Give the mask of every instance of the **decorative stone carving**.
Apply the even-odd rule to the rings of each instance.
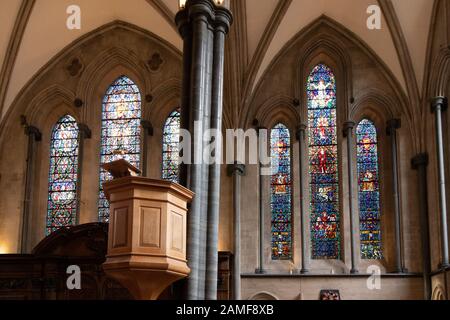
[[[148,65],[150,69],[152,72],[156,72],[160,70],[160,68],[164,62],[164,61],[161,57],[160,53],[154,53],[151,58],[148,62]]]
[[[74,77],[82,73],[83,65],[81,62],[79,58],[73,58],[70,63],[67,67],[67,70],[70,76]]]

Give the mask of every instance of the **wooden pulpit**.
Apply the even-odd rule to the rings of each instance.
[[[188,276],[190,271],[187,265],[186,254],[187,206],[194,196],[193,192],[178,184],[167,181],[156,180],[137,176],[138,170],[126,161],[122,159],[104,165],[104,168],[112,174],[114,179],[103,184],[104,192],[110,204],[110,215],[108,241],[107,259],[103,266],[105,273],[115,279],[128,289],[137,300],[156,300],[163,291],[174,282]]]

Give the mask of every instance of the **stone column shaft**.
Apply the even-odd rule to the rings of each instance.
[[[304,175],[303,177],[304,169],[304,163],[303,158],[306,153],[306,135],[307,125],[300,125],[297,131],[297,138],[299,142],[299,173],[300,195],[300,204],[301,226],[301,258],[302,260],[300,273],[304,274],[309,272],[309,255],[307,254],[309,242],[307,236],[308,225],[307,222],[306,211],[304,205]]]
[[[78,164],[77,179],[78,177],[77,186],[77,201],[76,222],[77,226],[80,223],[79,218],[80,213],[81,195],[83,179],[83,170],[85,142],[86,139],[91,139],[92,134],[90,128],[86,124],[80,123],[82,124],[78,124],[79,130],[79,138],[78,159]]]
[[[448,100],[444,97],[437,97],[432,100],[431,109],[435,115],[437,160],[438,164],[439,190],[440,219],[441,235],[441,268],[447,268],[449,265],[448,237],[447,214],[446,191],[444,151],[443,133],[442,124],[442,112],[447,110],[448,106]]]
[[[149,136],[153,136],[153,127],[150,121],[146,120],[141,120],[141,125],[143,129],[143,141],[142,160],[141,171],[143,177],[147,177],[148,173],[148,144]]]
[[[240,244],[241,238],[241,227],[240,223],[241,211],[241,177],[245,175],[245,165],[235,163],[234,165],[228,165],[228,175],[233,177],[233,211],[234,215],[233,219],[234,223],[233,233],[234,243],[233,271],[232,277],[233,283],[233,296],[234,300],[241,300],[241,265],[240,267],[241,248]]]
[[[353,191],[354,185],[353,162],[353,155],[354,151],[353,144],[353,129],[355,126],[355,122],[345,122],[344,125],[344,129],[343,133],[345,138],[347,138],[347,153],[348,175],[349,201],[350,225],[351,249],[351,274],[359,273],[356,264],[358,260],[358,254],[360,251],[357,246],[357,235],[355,234],[358,229],[359,221],[358,217],[355,212],[354,197]]]
[[[430,265],[431,261],[430,251],[429,234],[428,200],[427,179],[427,174],[426,169],[428,165],[428,154],[420,154],[411,160],[413,169],[417,170],[418,176],[418,188],[419,208],[421,232],[422,255],[423,263],[422,265],[423,269],[424,291],[424,300],[431,300],[431,280],[430,273],[431,269]]]
[[[258,255],[258,266],[254,273],[261,274],[265,273],[264,266],[264,243],[265,239],[264,234],[264,221],[265,223],[264,216],[264,186],[263,181],[264,183],[263,165],[261,157],[263,153],[264,142],[261,138],[261,130],[268,130],[265,128],[261,128],[261,126],[258,130],[258,152],[259,156],[258,167],[259,172],[258,173],[259,178],[258,182],[259,190],[259,232]]]
[[[218,260],[218,241],[220,213],[220,194],[221,178],[222,146],[222,139],[216,136],[214,156],[217,162],[209,166],[208,219],[208,230],[206,259],[206,300],[217,300]],[[215,25],[214,36],[213,65],[212,96],[211,117],[210,129],[215,130],[219,136],[222,132],[223,93],[224,59],[225,36],[228,30],[231,17],[224,11],[225,18],[224,22]]]
[[[30,246],[31,222],[31,215],[33,187],[35,171],[35,165],[36,143],[42,141],[42,135],[38,128],[32,126],[26,125],[25,129],[25,133],[28,137],[28,141],[26,161],[25,189],[23,203],[22,225],[21,236],[21,250],[20,248],[22,254],[29,253],[31,249]]]
[[[399,166],[398,161],[398,148],[397,133],[397,129],[401,128],[401,123],[400,119],[392,119],[387,122],[387,133],[391,138],[392,167],[392,182],[394,206],[395,232],[395,272],[402,273],[406,271],[404,268],[402,258],[402,248],[403,246],[401,234],[401,219],[400,196],[399,188],[398,169]]]

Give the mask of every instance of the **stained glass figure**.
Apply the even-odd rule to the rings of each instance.
[[[121,76],[108,88],[103,100],[102,113],[101,148],[101,164],[106,163],[122,158],[126,160],[137,168],[140,168],[141,136],[141,129],[140,125],[141,117],[141,97],[139,89],[132,80],[125,76]],[[98,208],[99,218],[99,222],[108,222],[109,218],[109,204],[103,191],[102,183],[111,179],[111,175],[100,167],[100,188]]]
[[[46,227],[46,234],[48,235],[62,227],[72,226],[76,223],[78,203],[77,198],[78,172],[79,134],[79,129],[75,119],[71,115],[66,115],[57,122],[52,131],[50,146],[50,159],[49,176],[48,199]]]
[[[271,131],[271,214],[272,254],[272,259],[276,260],[291,259],[292,255],[292,194],[291,153],[290,134],[288,128],[282,124],[277,124]]]
[[[336,86],[335,77],[331,69],[323,64],[319,64],[312,71],[307,80],[308,115],[310,191],[311,197],[310,205],[311,213],[311,250],[313,259],[340,259],[339,201],[338,168],[338,155],[336,122]]]
[[[357,143],[357,163],[359,199],[360,229],[361,259],[382,259],[381,236],[380,211],[379,176],[378,163],[377,131],[373,122],[367,119],[363,119],[358,125],[356,129]]]
[[[179,183],[179,149],[180,127],[180,113],[177,109],[170,114],[165,123],[163,131],[163,151],[162,174],[162,179],[167,180],[174,182]]]

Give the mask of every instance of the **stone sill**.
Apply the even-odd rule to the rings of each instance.
[[[292,274],[282,273],[267,273],[263,274],[249,273],[244,273],[246,274],[241,274],[241,278],[366,278],[374,275],[372,274],[363,273],[353,274],[328,274],[312,273],[302,274],[296,273]],[[385,273],[380,275],[383,278],[419,278],[423,277],[423,274],[419,273]]]

